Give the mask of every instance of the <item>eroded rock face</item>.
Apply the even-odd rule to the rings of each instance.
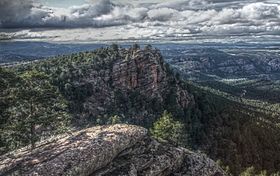
[[[147,130],[141,127],[125,125],[116,125],[114,126],[110,126],[96,127],[83,130],[64,137],[48,144],[43,144],[37,147],[34,151],[30,152],[26,150],[15,152],[1,157],[0,175],[8,175],[12,174],[21,175],[88,175],[96,170],[105,166],[109,163],[123,150],[132,146],[147,134]]]
[[[175,97],[176,102],[172,102],[172,105],[177,107],[182,110],[188,108],[193,101],[192,95],[185,89],[180,86],[178,80],[176,80],[173,74],[168,73],[168,69],[164,62],[160,52],[156,50],[139,50],[123,49],[119,51],[119,56],[115,58],[113,62],[106,67],[101,68],[101,70],[88,70],[88,75],[77,83],[77,86],[88,85],[93,88],[91,96],[88,96],[82,104],[82,113],[78,114],[76,119],[81,119],[82,115],[86,120],[90,117],[94,117],[106,115],[117,115],[124,116],[132,121],[134,124],[141,125],[144,120],[150,121],[162,114],[163,110],[167,109],[167,105],[166,101],[170,100],[170,96]],[[151,109],[157,104],[156,110]],[[115,114],[109,114],[113,112]]]
[[[177,148],[166,144],[162,144],[151,138],[147,134],[147,130],[141,127],[130,125],[114,125],[112,126],[103,126],[90,128],[60,137],[55,140],[39,144],[37,148],[31,152],[25,148],[5,155],[0,157],[0,175],[19,175],[23,176],[36,175],[44,176],[71,175],[76,176],[113,175],[111,176],[126,175],[132,176],[141,175],[145,176],[162,175],[191,175],[212,176],[225,175],[223,171],[211,160],[204,155],[195,153],[183,148]]]

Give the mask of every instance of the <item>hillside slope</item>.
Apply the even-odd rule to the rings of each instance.
[[[127,122],[146,126],[150,122],[149,126],[165,109],[177,115],[183,115],[193,101],[192,95],[185,89],[183,84],[173,75],[172,71],[164,61],[159,51],[151,48],[147,48],[142,50],[136,46],[129,49],[118,48],[113,47],[98,49],[92,52],[87,52],[64,56],[61,56],[32,64],[23,65],[17,68],[18,71],[35,69],[42,71],[50,76],[51,80],[60,90],[70,103],[70,112],[76,115],[75,121],[78,125],[98,122],[102,124],[102,120],[110,116],[115,115],[122,117]]]
[[[175,75],[169,67],[163,60],[159,51],[150,47],[141,50],[136,46],[126,49],[114,47],[102,48],[94,51],[60,56],[42,61],[10,68],[17,76],[31,70],[42,72],[47,75],[52,85],[56,87],[66,100],[68,107],[68,112],[71,116],[72,125],[76,127],[110,124],[115,122],[122,123],[136,124],[149,128],[157,121],[164,110],[170,111],[176,120],[184,124],[184,145],[195,150],[201,150],[213,159],[222,161],[223,165],[228,166],[233,174],[237,175],[249,166],[254,166],[257,171],[264,170],[271,172],[276,172],[280,170],[280,136],[279,119],[277,114],[268,114],[251,106],[229,100],[224,97],[180,80],[179,75]],[[1,126],[6,126],[6,121],[1,122]]]

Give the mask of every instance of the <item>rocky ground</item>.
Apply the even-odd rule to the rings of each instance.
[[[32,151],[27,148],[12,152],[0,157],[0,175],[18,175],[25,176],[36,175],[45,176],[68,175],[90,176],[98,175],[102,176],[111,175],[127,175],[131,176],[142,175],[148,176],[161,175],[166,175],[215,176],[226,175],[223,171],[215,162],[208,158],[203,154],[192,152],[184,148],[175,147],[169,144],[160,143],[149,136],[147,130],[141,127],[130,125],[114,125],[110,126],[102,126],[90,128],[62,136],[58,137],[54,140],[42,142]]]

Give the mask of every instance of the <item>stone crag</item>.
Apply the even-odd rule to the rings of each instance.
[[[114,56],[115,58],[112,62],[103,67],[99,70],[94,69],[88,70],[87,75],[82,79],[77,82],[77,86],[90,85],[92,91],[90,96],[86,97],[84,102],[78,104],[82,106],[82,112],[78,113],[77,117],[87,119],[90,117],[94,117],[106,115],[120,115],[129,118],[134,117],[130,119],[134,124],[143,125],[142,122],[146,120],[151,121],[162,113],[169,106],[166,102],[170,100],[170,96],[175,97],[175,101],[171,104],[182,110],[187,108],[192,101],[192,95],[188,93],[188,91],[180,86],[178,81],[173,74],[169,73],[168,69],[159,51],[155,50],[143,50],[121,49],[119,51],[119,56]],[[108,112],[109,109],[112,112]]]
[[[202,154],[195,153],[183,148],[177,148],[168,144],[164,144],[160,143],[148,136],[146,129],[141,127],[129,125],[114,125],[110,126],[101,126],[86,129],[59,137],[54,140],[40,143],[36,149],[31,152],[26,148],[10,153],[0,157],[0,175],[17,175],[26,176],[34,175],[47,176],[66,175],[93,176],[98,175],[102,176],[111,175],[130,175],[128,176],[145,175],[149,176],[158,175],[173,175],[214,176],[225,175],[219,166],[213,161]]]

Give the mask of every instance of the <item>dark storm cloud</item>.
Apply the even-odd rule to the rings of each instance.
[[[44,18],[48,17],[52,12],[52,10],[47,8],[43,8],[43,7],[32,0],[0,0],[0,27],[11,27],[15,28],[20,27],[24,27],[37,26],[44,25]]]
[[[33,6],[33,2],[30,0],[1,0],[0,3],[0,24],[5,25],[6,25],[19,22],[31,13],[31,10]]]
[[[154,3],[149,6],[141,4],[126,4],[128,3],[116,4],[117,1],[103,0],[99,0],[79,6],[71,7],[67,9],[55,8],[49,8],[35,3],[29,0],[0,0],[0,26],[5,28],[10,27],[64,27],[73,28],[85,26],[95,28],[100,28],[108,26],[118,26],[125,30],[129,30],[132,28],[139,28],[138,32],[144,31],[143,33],[150,30],[150,34],[154,36],[183,36],[189,33],[200,33],[204,35],[213,35],[217,34],[230,35],[235,34],[244,35],[259,34],[279,35],[280,31],[280,3],[276,0],[259,1],[257,0],[236,0],[232,1],[222,0],[175,0],[159,3]]]

